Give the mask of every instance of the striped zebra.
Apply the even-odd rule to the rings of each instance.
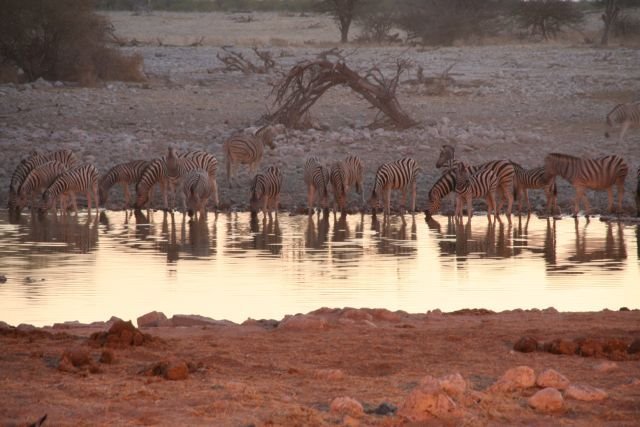
[[[145,160],[135,160],[115,165],[99,178],[99,196],[100,204],[105,205],[108,200],[109,191],[114,185],[119,184],[122,186],[125,200],[125,206],[127,209],[130,205],[130,198],[129,185],[137,183],[140,179],[143,172],[150,162]]]
[[[598,190],[608,190],[608,211],[613,212],[613,186],[616,185],[618,190],[618,211],[622,211],[622,202],[624,194],[624,183],[629,169],[625,161],[617,155],[610,155],[594,159],[582,158],[560,153],[550,153],[545,158],[545,171],[552,179],[559,175],[573,185],[576,190],[576,194],[574,210],[574,215],[578,214],[580,200],[584,198],[584,204],[587,216],[590,208],[588,200],[584,194],[587,189]]]
[[[466,202],[468,218],[470,220],[472,216],[472,199],[477,198],[484,197],[487,204],[487,215],[490,221],[491,219],[492,210],[498,219],[498,215],[496,210],[494,194],[498,187],[499,181],[497,174],[491,169],[481,169],[472,174],[468,164],[461,162],[457,164],[455,171],[455,190],[457,195],[456,202],[455,216],[462,219],[463,206]]]
[[[636,199],[637,216],[640,217],[640,166],[637,171],[637,187],[635,201]],[[640,226],[638,229],[640,230]]]
[[[279,200],[283,177],[279,167],[270,166],[264,173],[256,175],[251,186],[250,209],[253,216],[261,209],[263,213],[263,218],[266,218],[266,212],[271,218],[271,210],[276,209],[276,217],[279,204]]]
[[[47,211],[52,207],[56,199],[60,196],[67,193],[71,196],[74,212],[77,212],[77,205],[75,199],[75,193],[83,191],[86,195],[89,214],[91,213],[92,203],[92,197],[95,204],[97,214],[99,200],[98,197],[98,172],[94,165],[90,164],[85,164],[66,171],[57,177],[54,181],[45,191],[42,196],[42,210]]]
[[[327,208],[328,200],[328,174],[325,166],[321,165],[319,159],[316,157],[309,157],[305,162],[303,174],[304,182],[307,188],[307,194],[308,210],[309,214],[313,213],[314,204],[317,200],[319,207],[323,208]]]
[[[637,126],[640,125],[640,100],[628,103],[616,105],[606,116],[606,120],[607,128],[609,129],[616,125],[621,125],[621,131],[619,136],[619,140],[622,141],[625,134],[629,127],[633,125]],[[605,133],[605,138],[610,136],[608,129]]]
[[[443,173],[434,184],[428,193],[428,197],[425,213],[427,220],[441,209],[441,200],[455,190],[456,179],[455,178],[455,172],[452,170],[448,170]]]
[[[196,215],[194,216],[206,217],[206,206],[209,198],[213,193],[213,189],[211,185],[208,173],[203,169],[195,169],[186,173],[183,179],[182,187],[184,195],[184,208],[190,217]]]
[[[416,181],[419,168],[415,160],[409,157],[383,164],[378,169],[375,176],[373,189],[369,201],[374,213],[379,206],[381,197],[384,202],[384,215],[390,215],[390,196],[391,190],[401,190],[402,194],[402,210],[404,210],[406,199],[406,193],[410,188],[412,195],[411,212],[415,212],[416,185]]]
[[[59,161],[53,160],[33,168],[21,185],[18,191],[16,202],[16,207],[20,212],[26,205],[30,195],[33,201],[31,205],[32,209],[36,207],[36,198],[40,190],[45,190],[63,173],[69,169],[67,165]],[[64,212],[64,195],[60,197],[60,209]]]
[[[514,179],[515,172],[513,167],[509,161],[505,160],[494,160],[470,167],[469,173],[474,174],[480,170],[489,169],[493,171],[498,176],[498,194],[502,196],[497,211],[500,211],[505,200],[507,200],[507,216],[510,217],[512,211]],[[443,168],[446,170],[450,170],[456,167],[458,160],[455,159],[455,150],[453,146],[449,145],[444,145],[441,149],[440,155],[436,163],[436,168]]]
[[[240,164],[248,164],[251,173],[256,171],[263,157],[265,144],[273,150],[275,147],[274,139],[280,131],[279,126],[267,125],[257,130],[254,136],[240,133],[233,135],[225,141],[223,145],[226,167],[226,175],[229,187],[231,187],[232,183],[231,179],[234,174],[235,165]]]
[[[345,212],[348,192],[351,186],[355,186],[356,192],[361,195],[361,201],[364,202],[363,181],[364,166],[361,159],[357,156],[349,155],[344,160],[334,164],[331,169],[330,180],[334,195],[334,213],[339,208],[341,212]]]
[[[215,179],[215,172],[217,169],[217,161],[213,155],[202,151],[195,151],[184,153],[174,153],[178,158],[189,158],[192,160],[181,165],[179,172],[177,163],[173,166],[174,170],[171,178],[167,165],[167,161],[166,157],[157,158],[151,161],[145,169],[136,185],[136,200],[134,205],[135,209],[142,209],[147,205],[154,185],[159,184],[162,192],[164,204],[164,209],[168,210],[169,206],[168,193],[171,192],[172,196],[171,206],[173,207],[175,200],[175,193],[178,176],[186,171],[200,168],[206,170],[209,175],[213,191],[214,201],[217,207],[218,199],[217,185]]]
[[[16,199],[18,191],[23,182],[32,170],[36,167],[53,160],[66,164],[68,168],[72,168],[77,162],[77,157],[69,150],[64,149],[48,153],[42,154],[36,151],[31,151],[28,157],[21,160],[21,161],[15,169],[10,181],[8,207],[11,209],[15,209],[16,205]]]
[[[217,159],[213,155],[203,151],[191,151],[179,154],[170,146],[166,159],[167,169],[167,175],[169,180],[173,185],[177,185],[178,181],[184,178],[190,171],[201,169],[207,172],[209,179],[209,184],[212,189],[213,200],[216,208],[219,202],[216,176],[217,170]]]
[[[512,161],[511,163],[514,169],[515,174],[514,179],[514,195],[518,202],[518,211],[521,212],[522,208],[522,199],[526,201],[528,213],[531,209],[528,194],[528,189],[544,189],[547,201],[547,212],[555,211],[557,207],[557,188],[555,180],[550,178],[545,172],[544,166],[530,169],[525,169],[520,165]]]

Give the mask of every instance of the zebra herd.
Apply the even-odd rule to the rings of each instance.
[[[110,189],[117,184],[122,184],[126,207],[131,206],[130,184],[135,184],[136,196],[132,206],[136,209],[147,209],[153,187],[158,184],[162,192],[165,210],[176,207],[176,193],[182,194],[182,208],[191,215],[204,216],[209,198],[218,208],[217,159],[213,155],[203,151],[178,152],[170,146],[166,155],[150,160],[134,160],[114,166],[99,178],[97,168],[90,164],[78,165],[78,158],[70,150],[60,150],[49,153],[32,152],[17,165],[10,182],[8,207],[12,213],[18,213],[28,204],[44,212],[54,207],[57,201],[62,212],[66,212],[69,201],[76,212],[75,193],[86,194],[89,210],[107,202]],[[469,219],[472,215],[472,199],[485,198],[490,221],[493,214],[497,219],[506,201],[506,214],[510,219],[515,199],[521,213],[523,200],[529,212],[528,189],[543,189],[547,199],[547,212],[557,210],[556,176],[560,176],[574,186],[576,193],[573,212],[577,216],[582,201],[587,215],[590,207],[584,192],[588,189],[609,191],[608,209],[613,212],[613,185],[617,186],[617,211],[621,212],[625,180],[630,168],[621,157],[612,155],[594,159],[580,158],[565,154],[551,153],[544,158],[544,165],[528,170],[509,160],[495,160],[475,165],[456,159],[454,146],[444,145],[435,166],[444,170],[429,191],[425,212],[428,217],[438,212],[443,198],[455,191],[456,199],[455,216],[461,218],[465,204]],[[365,166],[358,156],[351,155],[326,167],[315,155],[305,159],[303,178],[307,189],[307,207],[310,214],[314,208],[329,209],[330,189],[333,194],[333,210],[344,212],[351,186],[360,196],[364,207],[363,175]],[[369,203],[374,212],[382,205],[385,216],[390,215],[390,195],[392,190],[401,190],[403,212],[405,208],[407,193],[411,192],[411,211],[415,212],[417,176],[420,170],[415,159],[408,157],[382,164],[376,171]],[[285,130],[281,127],[269,125],[258,130],[255,135],[235,134],[223,144],[228,186],[232,187],[233,171],[240,164],[249,165],[250,172],[255,172],[262,161],[265,145],[274,148],[274,138]],[[255,174],[250,187],[250,208],[253,214],[262,211],[265,217],[278,209],[284,174],[278,167],[270,166],[264,172]],[[622,123],[622,137],[629,123],[640,120],[640,103],[631,103],[638,106],[637,115],[631,107],[626,110],[617,105],[607,117],[607,123]],[[638,187],[636,197],[636,206],[640,217],[640,167],[637,172]]]

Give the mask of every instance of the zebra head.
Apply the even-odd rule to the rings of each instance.
[[[457,189],[461,189],[465,187],[469,179],[469,173],[470,165],[464,161],[460,161],[456,166],[454,170],[455,178],[455,183],[456,181],[455,188]]]
[[[49,189],[43,193],[40,205],[39,206],[39,210],[41,213],[45,213],[49,211],[53,206],[55,202],[55,198]]]
[[[455,156],[455,150],[453,146],[445,144],[441,148],[439,157],[436,163],[436,168],[441,168],[446,165],[449,161],[453,160]]]
[[[440,211],[441,205],[441,200],[438,198],[432,199],[430,198],[427,202],[426,208],[425,210],[425,214],[428,220],[433,215]]]

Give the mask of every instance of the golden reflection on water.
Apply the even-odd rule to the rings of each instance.
[[[381,216],[320,214],[309,216],[280,215],[271,219],[253,218],[243,213],[209,214],[208,218],[192,222],[182,214],[103,212],[99,215],[37,218],[26,214],[10,225],[4,212],[0,212],[0,274],[7,275],[8,282],[0,285],[0,319],[16,325],[23,322],[41,325],[67,320],[94,321],[111,317],[133,318],[155,309],[167,314],[190,313],[239,321],[249,318],[281,318],[286,314],[309,311],[322,306],[382,307],[417,312],[438,308],[448,311],[468,307],[482,307],[496,310],[555,306],[562,310],[578,311],[640,306],[639,226],[566,218],[561,220],[515,217],[513,221],[488,223],[482,216],[460,222],[443,216],[425,221],[423,215],[394,217],[385,222]]]

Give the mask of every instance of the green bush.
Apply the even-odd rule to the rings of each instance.
[[[108,46],[113,29],[107,19],[94,13],[92,0],[3,0],[3,12],[0,16],[0,62],[13,64],[23,70],[26,79],[30,81],[38,79],[75,81],[85,84],[92,84],[99,80],[117,80],[136,81],[145,80],[142,71],[142,59],[139,55],[127,56]]]

